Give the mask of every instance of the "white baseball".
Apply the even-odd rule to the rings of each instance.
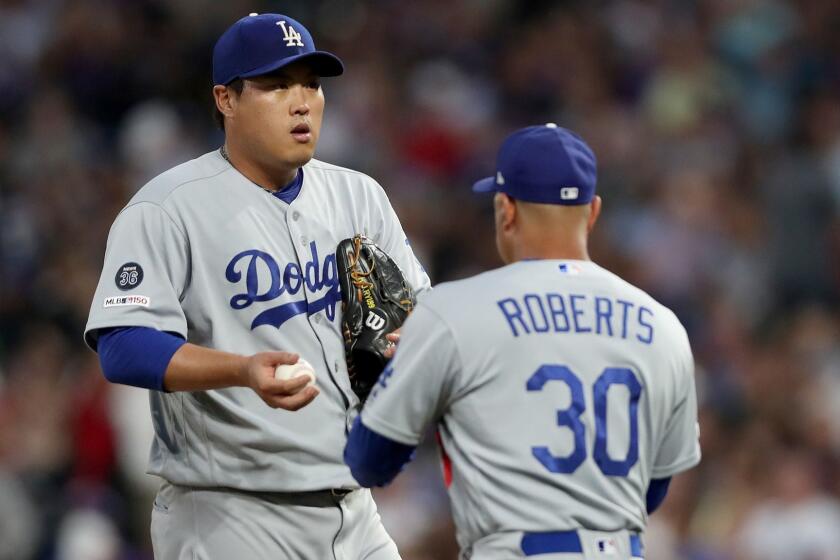
[[[277,366],[275,370],[275,378],[285,380],[294,378],[303,375],[308,375],[310,379],[306,386],[308,387],[316,384],[316,378],[314,370],[311,364],[302,358],[299,358],[298,362],[294,364],[282,364]]]

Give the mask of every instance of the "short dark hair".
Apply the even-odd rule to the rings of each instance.
[[[213,102],[213,107],[214,119],[218,127],[223,131],[225,130],[224,119],[224,115],[219,110],[216,104],[214,95]],[[242,79],[238,78],[227,84],[227,87],[233,89],[238,96],[243,92],[244,83]]]

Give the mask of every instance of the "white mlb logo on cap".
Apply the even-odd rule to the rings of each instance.
[[[562,187],[560,193],[561,199],[566,200],[577,199],[579,196],[579,189],[576,187]]]

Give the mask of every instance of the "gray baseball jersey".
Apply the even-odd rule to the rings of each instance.
[[[382,187],[366,175],[312,159],[303,169],[303,185],[296,199],[287,204],[248,180],[215,151],[167,171],[144,186],[118,216],[110,231],[102,275],[93,300],[85,335],[87,343],[94,346],[98,329],[117,326],[140,326],[178,333],[194,344],[245,355],[272,350],[295,351],[315,367],[321,394],[309,405],[296,412],[271,409],[248,387],[196,392],[149,392],[155,435],[148,471],[179,485],[218,486],[260,491],[302,491],[357,486],[342,460],[346,429],[359,403],[349,384],[340,329],[340,295],[334,251],[339,241],[358,233],[366,234],[394,259],[416,290],[427,290],[430,281],[415,257]]]
[[[465,550],[484,537],[507,531],[541,532],[586,529],[601,531],[642,531],[646,522],[646,492],[651,478],[667,478],[700,462],[692,354],[685,331],[672,312],[641,291],[592,262],[539,260],[519,262],[466,280],[438,285],[420,304],[404,326],[398,352],[363,409],[362,422],[372,430],[400,443],[416,446],[430,423],[437,422],[446,462],[451,465],[450,495],[460,544]]]

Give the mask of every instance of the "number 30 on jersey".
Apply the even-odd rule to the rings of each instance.
[[[595,442],[593,456],[602,473],[608,476],[626,476],[638,460],[638,403],[642,390],[641,384],[632,370],[625,368],[605,368],[592,387],[595,412]],[[551,472],[569,474],[574,472],[586,458],[586,427],[581,418],[586,408],[583,386],[579,378],[566,365],[546,364],[537,369],[527,382],[526,387],[528,391],[541,391],[549,381],[558,381],[567,384],[571,394],[571,403],[568,408],[557,411],[557,424],[572,430],[574,437],[574,448],[570,454],[560,457],[553,455],[546,446],[532,446],[532,454],[546,468]],[[608,391],[612,385],[625,385],[629,391],[629,419],[630,439],[627,454],[623,459],[617,460],[609,456],[607,448],[607,413]]]

